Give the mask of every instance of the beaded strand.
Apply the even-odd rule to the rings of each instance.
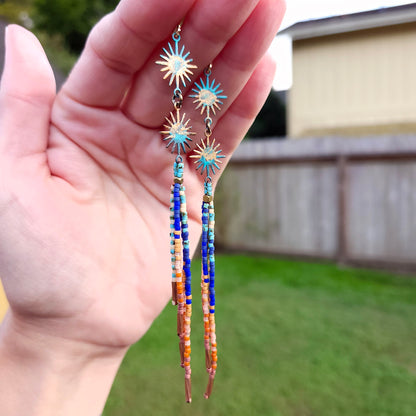
[[[176,264],[175,240],[175,228],[174,205],[174,187],[172,184],[171,188],[170,207],[170,249],[171,257],[172,279],[172,304],[177,306],[177,287]]]
[[[174,280],[172,283],[172,303],[178,305],[177,316],[177,332],[179,339],[180,362],[181,366],[185,368],[185,393],[187,402],[191,402],[191,342],[190,338],[191,330],[192,303],[191,284],[191,268],[190,251],[187,208],[186,205],[185,188],[183,184],[183,175],[184,163],[179,155],[174,164],[173,206],[173,220],[174,254],[172,262],[174,258]]]
[[[202,305],[204,317],[204,339],[206,363],[206,367],[209,377],[207,388],[204,396],[207,400],[212,392],[217,366],[217,349],[215,319],[215,247],[214,243],[215,235],[214,231],[215,223],[215,215],[213,199],[211,178],[208,176],[204,185],[204,195],[202,207],[202,246],[201,250],[202,258],[202,279],[201,283]]]
[[[187,400],[189,403],[191,400],[191,342],[190,338],[191,330],[192,303],[191,280],[191,266],[189,241],[188,220],[186,205],[185,188],[182,183],[180,192],[181,202],[181,206],[180,210],[181,214],[182,236],[183,246],[183,275],[185,278],[185,309],[184,313],[183,336],[184,347],[183,360],[185,371],[185,388]]]
[[[208,203],[203,201],[202,208],[202,235],[201,252],[202,262],[201,285],[201,294],[203,315],[204,327],[204,336],[205,358],[207,372],[209,372],[211,366],[210,347],[210,335],[209,312],[209,284],[210,280],[209,277],[208,254]]]

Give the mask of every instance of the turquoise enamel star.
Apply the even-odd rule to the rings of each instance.
[[[194,150],[196,154],[190,156],[190,158],[194,158],[197,165],[196,169],[201,170],[201,174],[206,173],[209,177],[210,173],[214,174],[216,173],[215,169],[220,169],[221,159],[225,158],[225,155],[220,154],[223,150],[219,149],[219,144],[215,145],[215,139],[211,142],[208,136],[205,143],[202,139],[201,145],[197,144],[197,148]]]
[[[168,43],[168,48],[163,48],[164,53],[159,56],[163,59],[155,62],[155,63],[164,67],[160,70],[166,73],[163,79],[167,79],[170,75],[169,85],[172,85],[173,81],[176,80],[176,88],[180,89],[180,82],[186,88],[186,80],[191,81],[190,76],[193,74],[192,69],[196,69],[198,67],[192,64],[193,59],[189,58],[190,52],[185,53],[185,49],[184,45],[179,51],[179,44],[180,36],[173,38],[175,42],[175,48],[172,47],[171,43]]]
[[[195,86],[192,90],[195,94],[190,95],[191,98],[195,98],[194,103],[198,104],[197,105],[196,109],[201,109],[201,114],[206,113],[207,117],[210,117],[210,112],[211,110],[215,116],[216,112],[216,109],[220,110],[220,105],[224,104],[222,100],[227,98],[227,96],[223,95],[223,91],[224,90],[220,89],[221,83],[216,84],[215,78],[211,83],[207,73],[205,82],[201,77],[199,83],[195,82]]]
[[[168,148],[172,145],[171,151],[173,154],[176,150],[179,155],[181,152],[186,153],[187,150],[186,147],[190,148],[189,142],[193,141],[189,136],[196,134],[190,131],[191,127],[189,124],[190,120],[185,120],[185,114],[183,114],[181,119],[179,112],[177,112],[176,119],[174,114],[170,112],[170,118],[166,118],[167,124],[163,125],[166,130],[163,130],[161,133],[166,136],[163,140],[166,141],[170,140],[166,146]]]

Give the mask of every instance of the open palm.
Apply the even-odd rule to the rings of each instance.
[[[159,133],[165,117],[172,108],[172,91],[154,63],[178,22],[184,18],[182,39],[198,68],[193,76],[195,81],[209,63],[213,62],[213,76],[220,82],[228,98],[215,120],[214,137],[220,141],[224,154],[231,155],[249,127],[267,95],[275,68],[269,58],[262,58],[280,23],[284,10],[283,2],[278,0],[237,0],[230,2],[219,0],[157,0],[147,1],[123,0],[115,12],[105,17],[92,31],[82,56],[61,91],[56,96],[52,72],[39,44],[31,34],[16,26],[8,27],[6,63],[0,95],[1,112],[0,169],[0,272],[11,307],[9,318],[15,325],[29,325],[36,330],[89,343],[112,346],[127,346],[140,338],[170,298],[169,217],[169,194],[174,156],[166,149]],[[194,250],[199,238],[199,209],[202,192],[202,180],[190,161],[186,159],[185,184],[187,192],[191,243]],[[185,98],[183,111],[190,120],[198,142],[203,132],[203,119],[190,100]]]

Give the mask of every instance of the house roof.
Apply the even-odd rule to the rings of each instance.
[[[384,8],[363,12],[305,21],[297,23],[280,32],[279,34],[286,34],[291,36],[293,40],[307,39],[317,37],[350,32],[381,27],[390,26],[407,23],[416,22],[416,2],[411,4],[394,7]]]

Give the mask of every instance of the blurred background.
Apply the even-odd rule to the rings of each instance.
[[[136,415],[147,412],[153,415],[192,415],[373,416],[416,416],[416,198],[416,2],[393,0],[287,0],[287,14],[270,52],[277,61],[276,79],[268,100],[224,174],[217,189],[218,303],[219,370],[213,395],[207,402],[202,397],[206,381],[203,366],[202,316],[196,306],[193,321],[193,370],[194,400],[190,407],[183,403],[182,372],[177,364],[175,309],[168,306],[145,337],[129,351],[115,382],[104,415]],[[9,21],[18,23],[37,33],[53,65],[59,89],[79,55],[91,26],[117,5],[118,0],[0,0],[1,38]],[[6,312],[7,302],[0,289],[0,317]],[[198,261],[193,261],[194,277],[199,275]]]

